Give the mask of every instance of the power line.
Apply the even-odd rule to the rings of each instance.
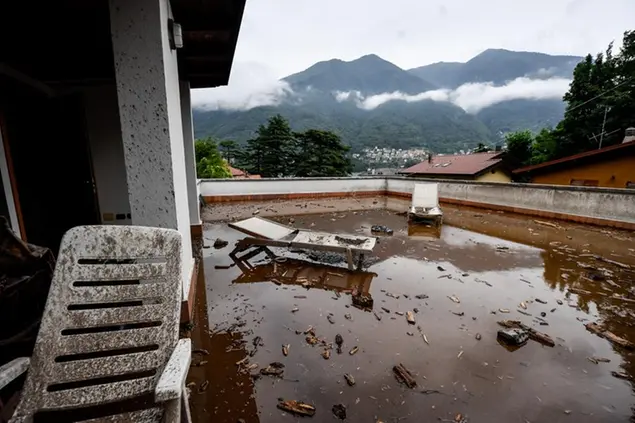
[[[567,112],[569,112],[577,109],[589,103],[590,102],[595,100],[610,92],[627,83],[630,82],[635,79],[635,77],[632,77],[628,79],[619,84],[612,88],[592,98],[574,107],[567,110]]]

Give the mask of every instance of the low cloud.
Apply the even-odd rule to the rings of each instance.
[[[208,110],[237,110],[242,111],[261,106],[278,105],[287,97],[292,94],[292,90],[286,82],[278,80],[271,70],[261,64],[245,62],[241,63],[235,63],[232,69],[228,86],[206,89],[198,89],[192,90],[192,106],[197,109]]]
[[[465,84],[453,90],[444,89],[434,90],[412,95],[399,92],[385,93],[364,97],[358,92],[340,92],[334,93],[336,100],[340,102],[350,100],[355,101],[358,107],[367,110],[372,110],[389,101],[396,101],[417,102],[427,100],[450,102],[462,108],[467,112],[474,114],[485,108],[505,101],[519,99],[560,99],[568,89],[571,80],[565,78],[533,79],[522,77],[511,81],[503,86],[496,86],[492,83],[473,83]]]

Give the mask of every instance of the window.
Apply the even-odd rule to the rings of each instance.
[[[570,185],[573,186],[598,186],[599,182],[598,180],[582,179],[571,179],[570,181]]]

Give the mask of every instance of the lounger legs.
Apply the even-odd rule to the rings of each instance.
[[[354,270],[354,266],[352,250],[349,248],[346,249],[346,254],[348,265],[349,270]]]

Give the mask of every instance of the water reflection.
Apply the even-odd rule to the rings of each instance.
[[[190,391],[190,407],[194,423],[212,421],[222,423],[234,423],[241,418],[247,423],[256,423],[260,421],[254,393],[254,382],[248,372],[241,369],[236,363],[249,356],[244,333],[228,331],[211,333],[209,329],[207,303],[204,272],[201,272],[197,288],[198,299],[195,314],[196,324],[190,335],[193,343],[192,365],[188,374],[188,387]]]
[[[433,238],[437,239],[441,238],[442,225],[435,225],[425,224],[410,222],[408,225],[408,236],[412,237]]]
[[[371,303],[370,307],[366,306],[361,308],[372,308],[372,299],[370,295],[370,288],[373,278],[377,276],[376,273],[360,270],[354,270],[295,258],[275,255],[268,247],[262,247],[257,250],[258,254],[250,253],[240,257],[235,255],[229,255],[242,273],[232,281],[237,284],[244,283],[269,282],[287,285],[300,285],[306,288],[318,288],[326,290],[333,290],[339,293],[349,293],[353,296],[355,305]],[[260,253],[265,254],[265,258],[259,260],[255,259]],[[254,260],[255,264],[251,264],[250,260]]]

